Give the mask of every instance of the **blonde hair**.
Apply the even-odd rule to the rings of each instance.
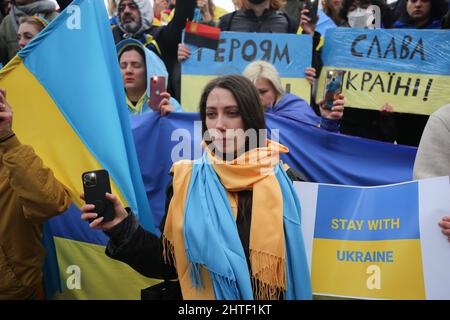
[[[34,26],[38,32],[42,31],[47,25],[48,23],[46,20],[41,18],[37,16],[23,16],[19,18],[19,25],[25,23],[26,23],[30,24]]]
[[[283,96],[285,92],[284,91],[279,74],[275,67],[270,63],[265,61],[259,60],[260,61],[255,61],[251,63],[247,66],[243,72],[244,76],[254,83],[259,79],[264,79],[270,82],[274,88],[277,94],[277,100]]]
[[[285,1],[286,0],[270,0],[270,8],[274,10],[278,10],[284,5]],[[240,9],[249,9],[249,4],[248,0],[241,0],[237,1],[240,3]]]

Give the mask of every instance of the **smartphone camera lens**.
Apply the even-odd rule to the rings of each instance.
[[[83,176],[83,180],[86,187],[95,187],[97,185],[97,181],[96,174],[94,173],[88,173]]]

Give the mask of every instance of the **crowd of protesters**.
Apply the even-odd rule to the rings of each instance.
[[[265,113],[272,113],[319,127],[328,131],[412,146],[419,146],[414,172],[415,179],[450,174],[450,142],[449,105],[445,106],[430,116],[395,112],[398,106],[387,102],[376,111],[345,106],[345,94],[338,95],[329,110],[324,107],[324,101],[312,101],[310,105],[301,97],[285,92],[276,68],[266,61],[255,61],[247,66],[242,75],[222,76],[210,82],[204,90],[200,102],[200,115],[204,131],[213,130],[219,135],[204,141],[205,154],[198,170],[190,164],[175,166],[166,215],[161,230],[162,238],[146,233],[130,210],[124,208],[113,194],[107,197],[114,205],[116,217],[111,223],[98,218],[93,205],[84,205],[82,219],[89,220],[92,228],[104,230],[111,238],[106,252],[112,258],[123,261],[145,275],[179,280],[176,293],[184,298],[261,299],[277,299],[287,297],[302,299],[312,298],[307,265],[291,256],[304,251],[302,237],[294,232],[297,197],[289,186],[292,181],[305,180],[303,175],[283,164],[281,173],[261,179],[254,169],[263,167],[273,170],[280,164],[258,161],[252,168],[218,162],[228,156],[234,160],[251,158],[261,149],[273,156],[287,152],[286,148],[264,137],[262,145],[250,146],[239,137],[232,143],[225,138],[228,129],[265,129]],[[180,66],[190,55],[189,47],[181,42],[186,20],[193,20],[228,31],[241,32],[311,34],[313,39],[311,67],[305,69],[305,76],[313,94],[322,68],[321,41],[324,35],[320,34],[305,2],[301,0],[233,0],[236,11],[228,12],[210,0],[109,0],[107,4],[129,113],[159,112],[163,116],[173,112],[182,112]],[[7,101],[7,94],[2,90],[0,96],[0,299],[36,299],[41,289],[44,251],[41,242],[43,222],[67,209],[70,203],[68,192],[30,147],[22,145],[14,133],[12,108]],[[383,0],[322,0],[321,8],[338,28],[358,28],[355,17],[372,5],[379,6],[381,14],[380,27],[386,29],[450,29],[449,4],[447,0],[401,0],[388,4]],[[70,4],[71,0],[0,0],[0,64],[5,65]],[[162,97],[155,106],[147,83],[153,76],[165,78],[167,91],[158,93]],[[450,242],[450,217],[444,217],[438,224]],[[190,176],[208,177],[190,186],[186,184]],[[208,254],[204,243],[207,237],[209,246],[214,246],[215,256]],[[216,234],[210,227],[211,221],[224,227]],[[197,217],[180,225],[187,214]],[[292,270],[301,275],[285,280]],[[207,201],[200,199],[201,192],[209,192]],[[203,284],[207,288],[201,292],[197,288]],[[225,208],[227,215],[216,214]],[[202,165],[213,162],[212,169]],[[290,207],[282,201],[289,197]],[[270,208],[274,215],[265,215]],[[211,277],[204,277],[206,268]],[[187,257],[187,244],[191,248]],[[292,226],[283,228],[283,223]]]

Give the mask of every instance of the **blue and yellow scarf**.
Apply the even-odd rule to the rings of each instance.
[[[311,290],[309,273],[301,230],[300,205],[291,181],[279,164],[279,154],[288,152],[287,148],[269,140],[266,147],[254,149],[229,162],[220,161],[207,149],[202,158],[193,162],[182,161],[174,165],[174,195],[169,208],[164,231],[165,255],[171,255],[177,269],[184,299],[279,299],[281,292],[286,299],[311,299]],[[236,191],[253,190],[252,217],[250,233],[249,256],[252,272],[251,276],[236,225],[237,205]]]

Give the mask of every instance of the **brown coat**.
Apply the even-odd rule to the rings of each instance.
[[[42,269],[45,255],[45,251],[41,243],[43,223],[50,218],[63,212],[67,209],[71,202],[68,191],[54,176],[51,170],[43,166],[42,160],[35,154],[32,148],[21,144],[15,136],[0,144],[0,299],[27,299],[35,297],[42,283]]]

